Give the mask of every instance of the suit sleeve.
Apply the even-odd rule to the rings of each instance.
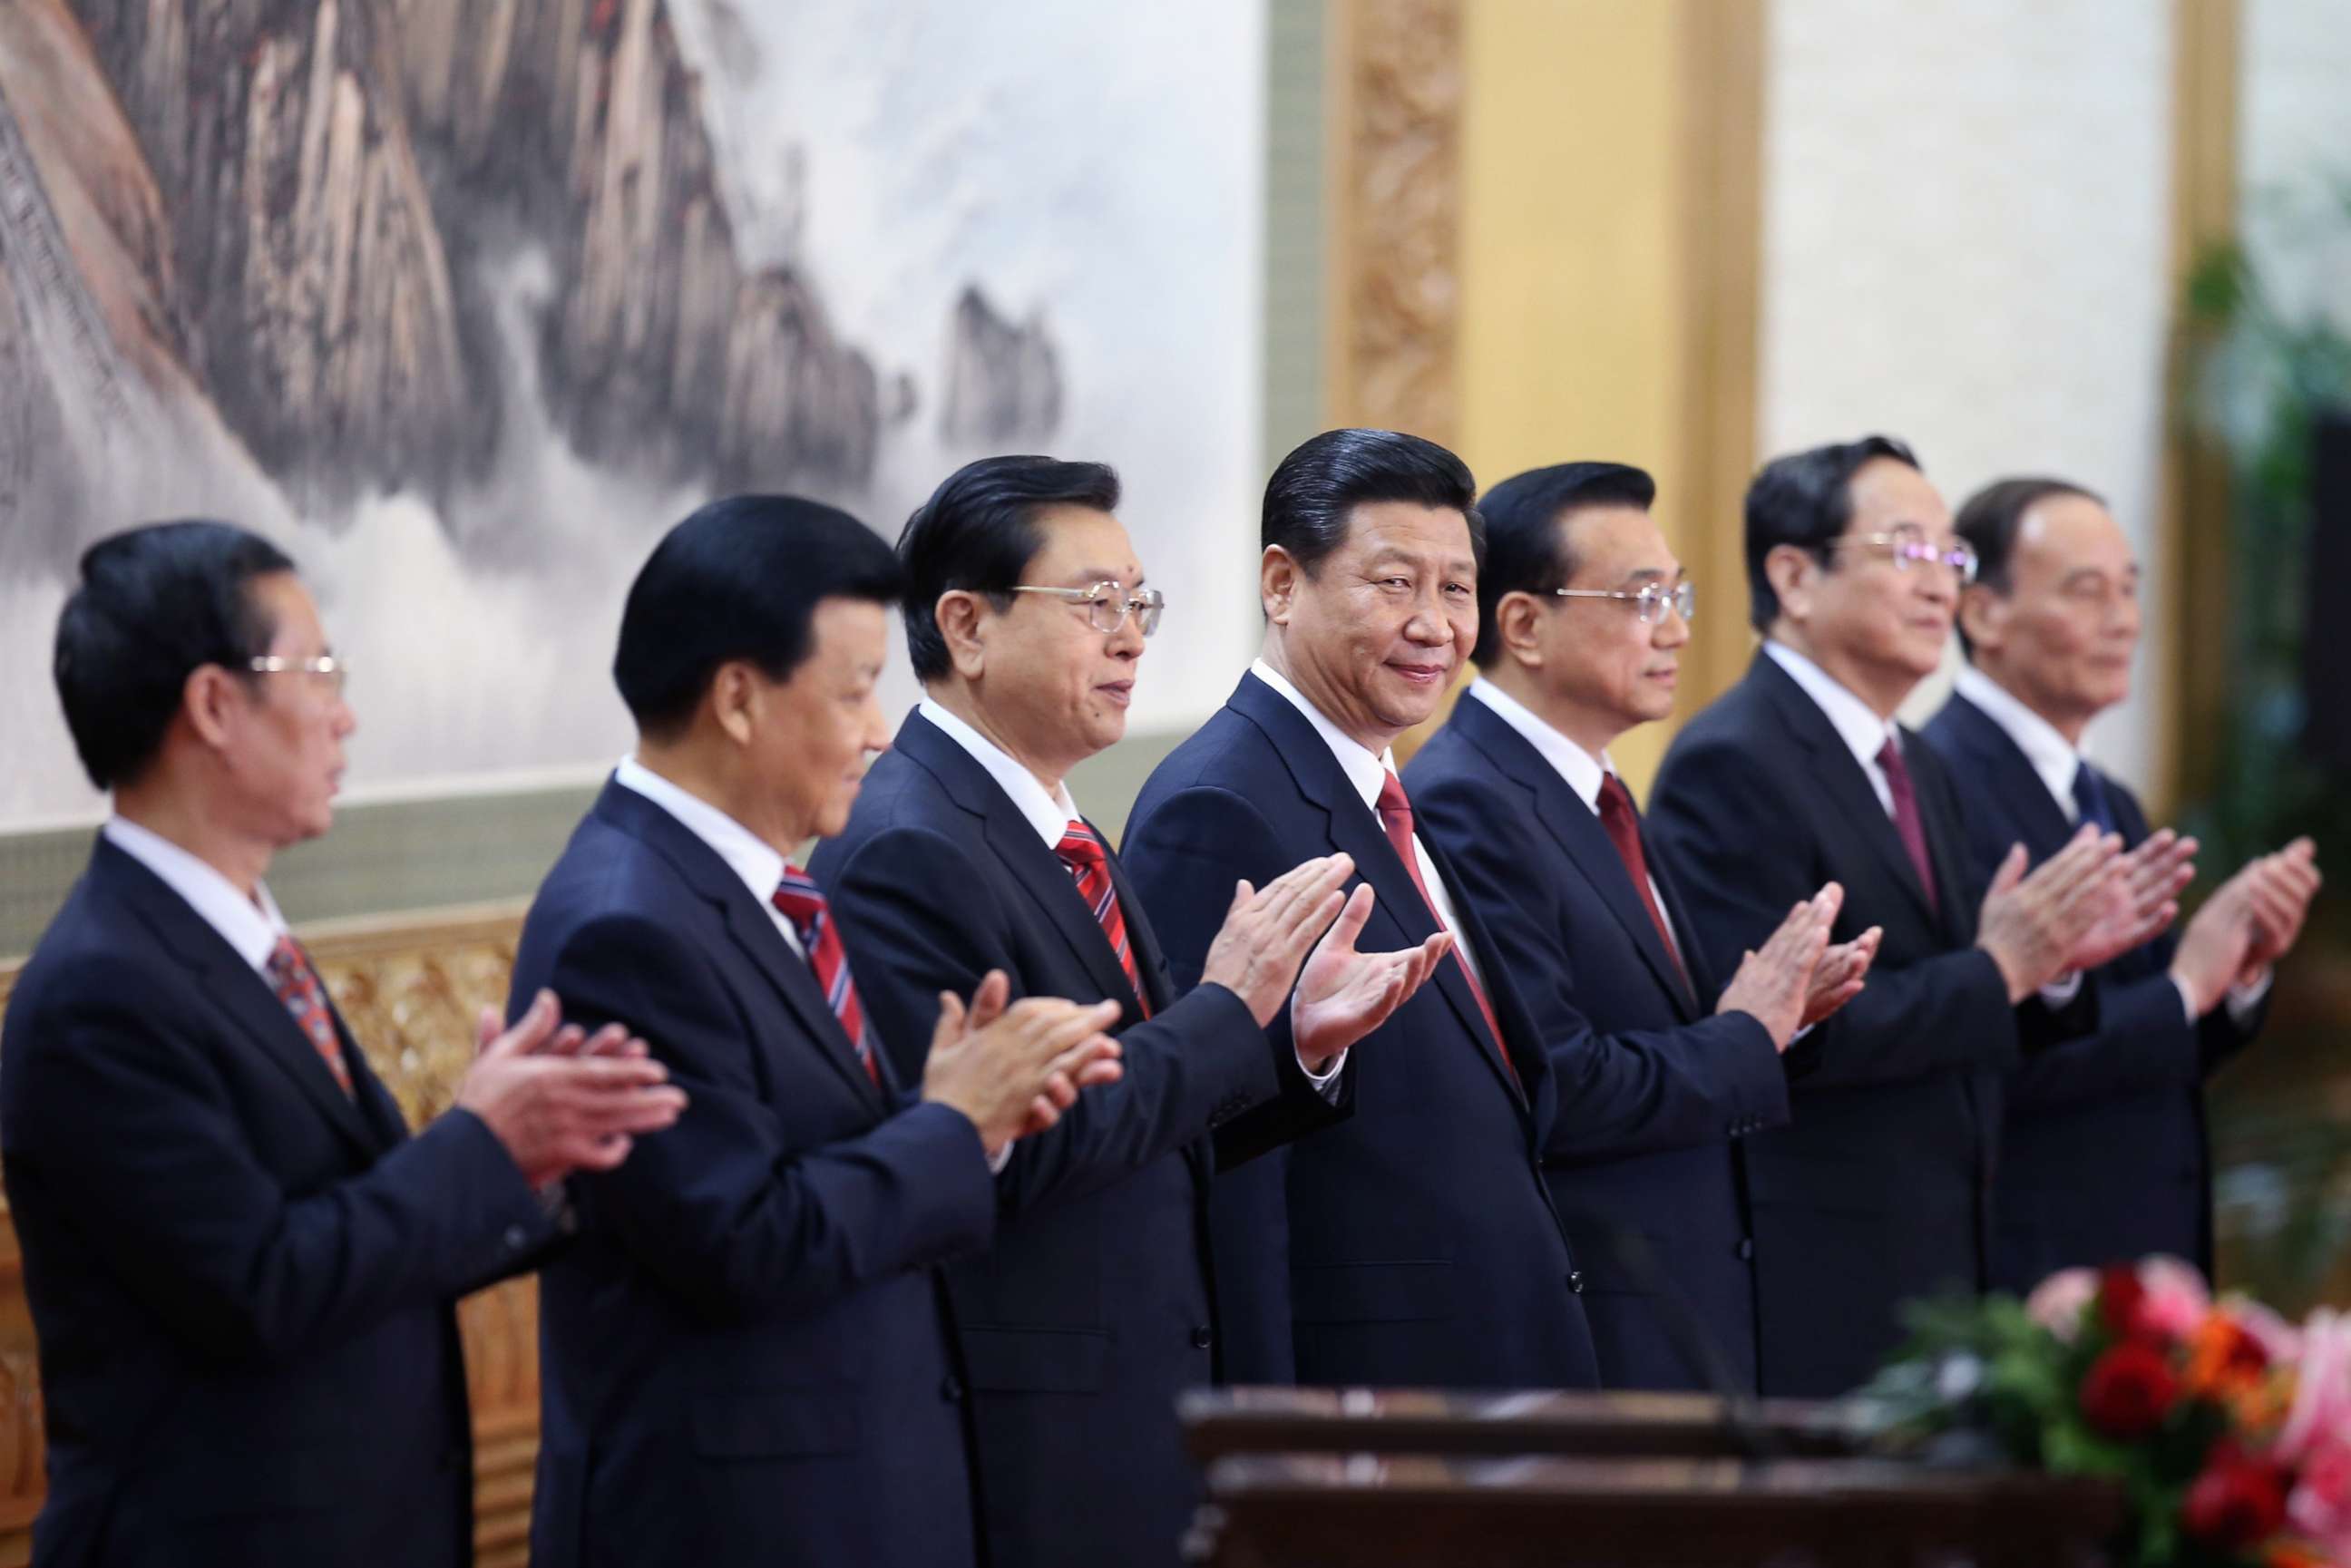
[[[1236,993],[1214,984],[1192,986],[1165,1012],[1122,1031],[1123,1074],[1119,1082],[1085,1091],[1049,1132],[1019,1141],[998,1185],[1008,1211],[1096,1190],[1172,1153],[1208,1131],[1216,1117],[1277,1093],[1279,1081],[1265,1034]],[[1027,992],[1011,945],[1008,915],[997,904],[993,883],[946,836],[922,829],[893,828],[876,832],[821,869],[860,989],[904,1082],[920,1082],[942,990],[967,998],[991,968],[1006,972],[1016,998]],[[958,890],[953,900],[938,896],[943,886]]]
[[[1659,777],[1648,819],[1653,841],[1665,856],[1715,973],[1733,973],[1744,952],[1761,946],[1796,904],[1818,891],[1823,868],[1801,837],[1804,819],[1766,768],[1736,747],[1710,742],[1676,746]],[[1912,1080],[1951,1069],[2008,1070],[2017,1059],[2017,1021],[1999,969],[1989,955],[1971,946],[1904,965],[1874,964],[1863,992],[1790,1050],[1790,1071],[1822,1088]],[[1835,940],[1848,940],[1867,927],[1866,915],[1847,905],[1836,923]]]
[[[236,1105],[198,1047],[153,1013],[141,980],[98,966],[82,976],[57,976],[75,1002],[33,1022],[8,1069],[27,1112],[14,1129],[9,1153],[11,1186],[46,1189],[76,1212],[80,1230],[162,1324],[201,1354],[233,1362],[277,1362],[356,1331],[394,1312],[451,1300],[544,1237],[544,1213],[519,1170],[482,1121],[465,1110],[447,1113],[360,1175],[294,1197],[254,1155]]]
[[[2117,1094],[2165,1085],[2193,1087],[2202,1077],[2201,1040],[2205,1030],[2188,1022],[2181,993],[2166,972],[2122,983],[2104,975],[2089,977],[2085,987],[2096,988],[2102,1027],[2094,1033],[2028,1051],[2011,1081],[2010,1100],[2017,1107],[2044,1109],[2100,1101]]]
[[[690,1102],[675,1126],[639,1141],[622,1166],[578,1180],[588,1218],[609,1223],[632,1254],[683,1300],[715,1322],[813,1315],[865,1286],[984,1247],[993,1237],[996,1200],[981,1143],[969,1119],[945,1104],[916,1103],[856,1137],[812,1148],[791,1145],[774,1101],[789,1095],[789,1083],[764,1095],[748,1024],[716,974],[662,922],[633,915],[591,920],[563,941],[548,981],[561,999],[566,1019],[590,1030],[619,1020],[645,1040]]]
[[[1510,975],[1535,1023],[1558,1093],[1544,1153],[1553,1160],[1596,1160],[1723,1141],[1738,1127],[1778,1125],[1789,1118],[1786,1077],[1769,1033],[1751,1015],[1733,1011],[1680,1028],[1601,1034],[1576,1004],[1578,963],[1570,947],[1562,890],[1528,871],[1542,862],[1521,817],[1491,811],[1473,794],[1439,783],[1419,787],[1413,797],[1419,823],[1441,844],[1462,892],[1476,908],[1500,967]]]

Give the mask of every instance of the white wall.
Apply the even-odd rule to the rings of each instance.
[[[2351,183],[2351,5],[2343,0],[2243,0],[2240,99],[2241,217],[2252,255],[2291,315],[2322,310],[2351,329],[2351,222],[2337,201],[2330,217],[2311,221],[2325,198],[2312,189],[2314,179]]]
[[[1953,508],[1980,485],[2008,474],[2052,472],[2102,491],[2138,545],[2157,603],[2156,554],[2169,190],[2171,20],[2168,6],[2127,0],[1772,0],[1767,66],[1760,444],[1764,455],[1878,430],[1909,440]],[[2144,653],[2135,697],[2093,727],[2088,748],[2128,779],[2147,782],[2150,693]],[[1940,685],[1913,703],[1932,711]]]

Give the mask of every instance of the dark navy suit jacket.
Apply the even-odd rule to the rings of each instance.
[[[1463,935],[1486,959],[1486,982],[1524,1093],[1511,1081],[1460,966],[1449,957],[1434,978],[1351,1052],[1354,1114],[1217,1182],[1213,1205],[1228,1373],[1237,1382],[1474,1386],[1593,1386],[1598,1376],[1577,1267],[1538,1166],[1554,1082],[1511,976],[1440,848],[1427,845],[1455,898]],[[1248,674],[1219,712],[1155,769],[1132,814],[1124,846],[1127,870],[1162,938],[1179,985],[1194,982],[1240,877],[1259,885],[1311,856],[1346,851],[1379,901],[1360,944],[1368,951],[1402,949],[1434,934],[1435,921],[1400,858],[1314,727],[1276,690]],[[1289,1050],[1286,1018],[1269,1031]]]
[[[17,982],[0,1046],[0,1143],[38,1344],[47,1437],[48,1495],[35,1531],[34,1562],[47,1568],[328,1563],[401,1568],[470,1562],[472,1467],[465,1377],[452,1303],[461,1294],[521,1265],[549,1233],[542,1208],[504,1148],[472,1113],[452,1112],[409,1138],[397,1108],[337,1019],[355,1092],[348,1097],[270,987],[179,894],[129,854],[101,838],[87,870]]]
[[[580,1234],[541,1281],[543,1439],[534,1501],[532,1560],[543,1568],[760,1563],[959,1568],[977,1560],[964,1393],[939,1263],[987,1243],[995,1228],[995,1189],[973,1124],[947,1106],[909,1103],[891,1071],[872,1082],[803,961],[727,862],[660,806],[616,783],[608,785],[538,894],[517,950],[514,999],[550,986],[571,1020],[624,1022],[646,1039],[691,1103],[674,1127],[642,1139],[617,1171],[575,1181]]]
[[[1531,1010],[1557,1087],[1558,1109],[1547,1143],[1546,1174],[1588,1282],[1583,1300],[1597,1347],[1604,1387],[1710,1389],[1717,1375],[1676,1339],[1674,1315],[1690,1314],[1736,1387],[1756,1391],[1756,1308],[1740,1139],[1789,1120],[1788,1080],[1767,1030],[1744,1011],[1710,1017],[1718,986],[1669,876],[1652,855],[1652,874],[1690,970],[1687,980],[1665,946],[1599,818],[1537,748],[1475,695],[1467,695],[1403,775],[1422,831],[1441,846],[1492,940],[1489,963],[1508,968]]]
[[[1846,893],[1832,939],[1844,942],[1876,924],[1885,935],[1864,992],[1791,1050],[1792,1124],[1747,1140],[1761,1323],[1761,1389],[1773,1396],[1827,1396],[1858,1385],[1903,1336],[1896,1309],[1910,1298],[1982,1288],[1999,1119],[1999,1078],[2019,1060],[2019,1022],[1994,960],[1971,944],[1986,879],[1972,869],[1958,796],[1931,748],[1907,731],[1901,738],[1938,886],[1932,909],[1896,831],[1859,763],[1817,705],[1767,653],[1759,653],[1748,676],[1678,733],[1651,793],[1649,841],[1664,857],[1711,964],[1721,973],[1766,939],[1792,906],[1834,879]]]
[[[2210,1187],[2202,1090],[2206,1075],[2244,1046],[2260,1025],[2258,1014],[2239,1024],[2225,1005],[2191,1026],[2179,988],[2168,977],[2177,939],[2169,932],[2086,978],[2098,996],[2098,1031],[2028,1054],[2007,1085],[1992,1262],[1994,1284],[2024,1292],[2052,1271],[2165,1253],[2191,1260],[2209,1275],[2212,1267]],[[1994,868],[2014,844],[2023,842],[2036,864],[2063,847],[2076,830],[2020,747],[1981,707],[1956,695],[1923,731],[1965,789],[1972,852],[1980,868]],[[2133,848],[2149,835],[2144,811],[2126,786],[2100,773],[2119,832]]]
[[[1206,1199],[1219,1150],[1229,1166],[1259,1149],[1285,1116],[1311,1124],[1336,1118],[1290,1061],[1284,1066],[1244,1003],[1224,986],[1202,985],[1178,997],[1150,924],[1113,855],[1111,870],[1152,1009],[1146,1023],[1113,949],[1066,868],[991,775],[946,733],[915,712],[870,771],[845,833],[821,846],[811,861],[854,955],[861,992],[903,1078],[920,1078],[942,989],[967,996],[990,968],[1004,969],[1019,995],[1122,1001],[1123,1082],[1088,1092],[1050,1132],[1020,1143],[998,1185],[1005,1219],[993,1249],[948,1270],[975,1404],[990,1559],[1028,1568],[1174,1561],[1199,1490],[1174,1416],[1178,1392],[1212,1381],[1215,1349]]]

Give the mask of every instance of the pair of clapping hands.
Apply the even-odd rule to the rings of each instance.
[[[1299,1061],[1319,1074],[1343,1051],[1379,1026],[1430,977],[1452,942],[1443,932],[1399,953],[1362,953],[1354,946],[1374,905],[1369,885],[1341,893],[1354,863],[1344,853],[1307,861],[1259,889],[1242,880],[1206,958],[1201,981],[1226,987],[1245,1004],[1261,1028],[1272,1023],[1287,1001]],[[967,1001],[945,992],[924,1076],[923,1097],[952,1105],[973,1122],[991,1158],[1008,1142],[1051,1128],[1083,1089],[1116,1082],[1123,1072],[1118,1042],[1104,1032],[1123,1011],[1117,1000],[1081,1005],[1060,998],[1030,998],[1008,1004],[1009,984],[1001,971],[990,971]]]

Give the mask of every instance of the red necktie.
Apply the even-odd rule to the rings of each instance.
[[[279,936],[265,964],[265,974],[277,996],[347,1096],[354,1094],[352,1079],[344,1056],[322,982],[298,946],[289,936]]]
[[[1137,961],[1131,948],[1123,913],[1109,869],[1105,846],[1092,830],[1081,821],[1071,820],[1054,852],[1073,876],[1078,890],[1112,947],[1134,995],[1143,1017],[1150,1017],[1150,1007],[1140,977]]]
[[[1886,774],[1892,803],[1892,820],[1920,882],[1930,912],[1939,913],[1938,886],[1909,772],[1896,740],[1889,736],[1875,759]]]
[[[1423,879],[1414,838],[1413,812],[1399,779],[1393,771],[1387,771],[1375,807],[1387,837],[1422,897],[1431,917],[1440,929],[1448,929]],[[1465,958],[1458,932],[1450,956],[1455,959],[1488,1025],[1503,1064],[1513,1084],[1524,1092],[1488,995]]]
[[[1657,934],[1666,953],[1671,957],[1687,990],[1691,989],[1688,974],[1656,898],[1647,867],[1637,815],[1628,791],[1615,774],[1604,774],[1598,798],[1599,817]]]
[[[774,905],[792,922],[800,937],[802,949],[830,1007],[852,1044],[859,1063],[878,1087],[879,1074],[862,1008],[836,924],[830,918],[829,904],[816,883],[799,867],[788,865],[773,898]]]

